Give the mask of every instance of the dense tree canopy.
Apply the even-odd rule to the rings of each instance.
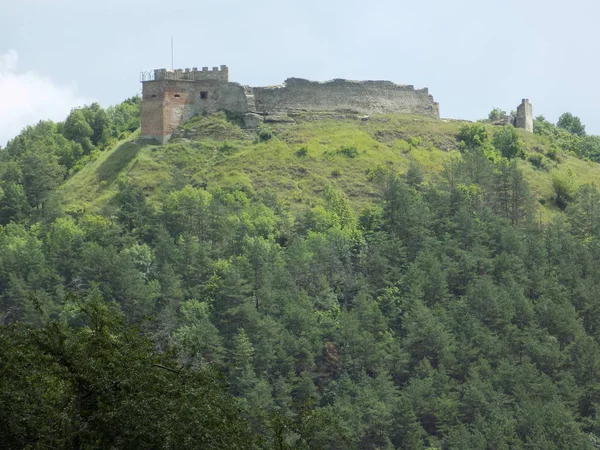
[[[536,216],[529,187],[517,163],[519,141],[507,127],[490,139],[482,124],[466,125],[461,131],[461,156],[448,163],[440,177],[425,177],[416,162],[404,175],[379,166],[370,179],[377,194],[370,206],[357,212],[336,183],[324,183],[314,202],[291,209],[272,195],[245,187],[176,183],[153,203],[133,180],[120,180],[117,194],[103,212],[62,210],[52,206],[52,190],[84,157],[88,138],[95,153],[109,140],[131,131],[132,100],[100,114],[96,106],[70,114],[71,125],[45,122],[27,129],[3,151],[0,184],[0,441],[8,448],[69,448],[460,449],[591,449],[599,447],[600,359],[600,192],[591,184],[577,187],[557,178],[554,187],[562,193],[564,211],[543,225]],[[69,167],[61,159],[64,149],[80,152]],[[538,117],[536,128],[555,130]]]
[[[218,374],[211,368],[190,371],[166,357],[156,355],[147,339],[140,337],[138,330],[124,325],[121,315],[111,303],[106,303],[96,290],[83,300],[68,297],[59,318],[46,323],[42,328],[32,331],[14,325],[0,329],[2,335],[0,378],[0,435],[4,448],[181,448],[246,448],[253,440],[245,423],[241,418],[236,401],[226,392]]]

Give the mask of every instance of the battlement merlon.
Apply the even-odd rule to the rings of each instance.
[[[182,69],[158,69],[154,70],[154,81],[159,80],[177,80],[200,81],[216,81],[226,83],[229,81],[229,70],[226,65],[222,65],[219,67],[213,67],[209,71],[209,67],[203,67],[200,69],[196,68],[198,67]]]

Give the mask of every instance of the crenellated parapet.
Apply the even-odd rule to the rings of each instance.
[[[219,67],[212,67],[212,70],[207,67],[203,67],[199,70],[197,67],[181,69],[157,69],[152,72],[144,72],[142,75],[142,82],[147,81],[172,80],[199,81],[216,81],[226,83],[229,81],[229,70],[226,65],[222,65]]]

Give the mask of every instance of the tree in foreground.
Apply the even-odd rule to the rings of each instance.
[[[58,448],[87,449],[107,448],[150,449],[235,449],[252,448],[253,440],[241,416],[237,401],[229,395],[219,375],[210,368],[191,371],[174,365],[169,358],[157,356],[149,342],[135,328],[125,325],[120,314],[95,293],[84,301],[74,299],[68,302],[60,320],[50,322],[39,330],[28,330],[17,326],[1,327],[0,334],[3,343],[0,350],[0,440],[6,448]]]

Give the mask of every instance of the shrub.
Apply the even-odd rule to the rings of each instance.
[[[558,154],[558,148],[555,146],[551,146],[547,153],[548,158],[549,158],[554,161],[559,162],[560,162],[560,158]]]
[[[408,140],[409,145],[412,147],[418,147],[421,143],[421,138],[417,137],[410,137]]]
[[[336,152],[338,153],[349,158],[354,158],[359,155],[358,154],[358,149],[354,146],[343,146]]]
[[[514,127],[510,125],[507,125],[495,133],[492,142],[493,146],[501,153],[503,157],[510,159],[524,156],[524,145],[519,139]]]
[[[263,128],[259,131],[258,136],[260,141],[263,142],[270,140],[273,136],[273,131],[269,128]]]
[[[539,169],[547,169],[547,164],[545,160],[546,159],[543,155],[539,154],[533,154],[528,157],[528,161],[535,167]]]
[[[541,136],[553,137],[554,135],[555,126],[547,120],[546,120],[544,116],[540,115],[535,118],[533,123],[534,129],[534,133]]]
[[[600,136],[586,136],[581,138],[578,146],[577,147],[576,151],[580,156],[597,162],[600,161]]]
[[[333,169],[331,173],[331,176],[336,178],[341,176],[342,174],[341,170],[339,169]]]
[[[488,120],[491,121],[495,121],[502,120],[507,115],[505,111],[499,108],[493,108],[488,115]]]
[[[228,154],[232,153],[236,150],[236,146],[233,144],[229,142],[225,141],[220,145],[219,150],[221,153]]]
[[[308,153],[308,151],[307,147],[300,147],[295,153],[297,157],[302,158],[306,157]]]
[[[466,124],[461,127],[457,136],[458,140],[462,143],[462,146],[469,149],[481,146],[486,143],[489,139],[487,131],[484,125],[477,123],[470,125]]]
[[[555,194],[555,202],[559,208],[564,210],[569,202],[573,199],[576,189],[575,183],[571,172],[565,174],[559,174],[555,173],[552,177],[552,184]]]
[[[386,177],[390,175],[390,169],[380,164],[379,164],[374,167],[367,169],[366,173],[366,177],[368,181],[381,181]]]

